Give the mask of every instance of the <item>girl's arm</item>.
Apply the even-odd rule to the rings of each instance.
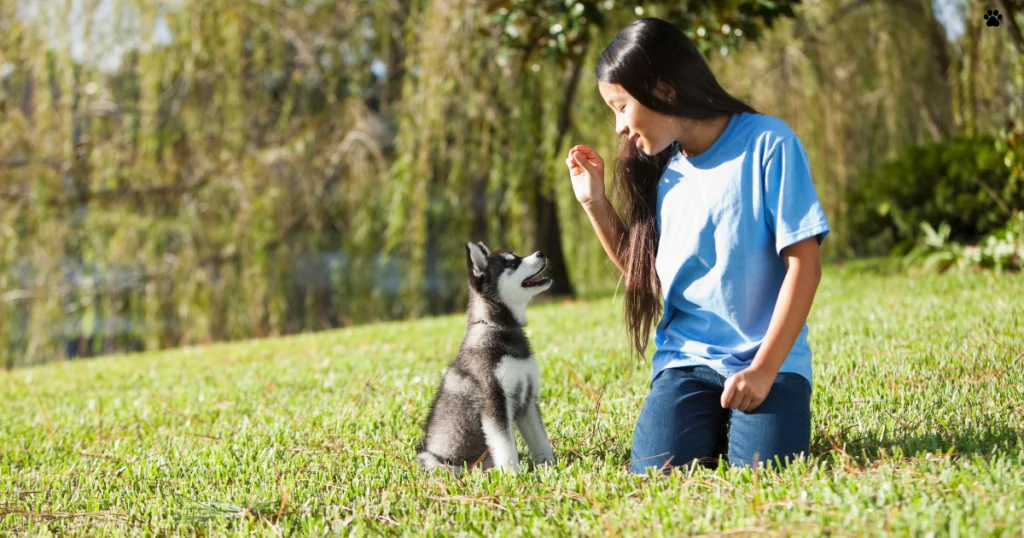
[[[566,160],[575,195],[585,210],[605,251],[621,272],[625,274],[625,269],[618,255],[619,249],[625,239],[626,228],[605,194],[604,175],[604,161],[592,147],[584,145],[576,145],[570,151]]]
[[[582,204],[594,228],[601,243],[609,257],[624,275],[626,271],[617,253],[625,238],[626,229],[607,197],[602,196],[598,199],[592,200],[588,203]]]

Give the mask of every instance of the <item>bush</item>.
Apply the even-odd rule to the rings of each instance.
[[[904,258],[906,267],[917,267],[927,270],[937,270],[941,272],[951,269],[993,269],[998,272],[1007,271],[1019,271],[1024,269],[1024,210],[1009,218],[1001,228],[988,235],[976,245],[965,245],[949,239],[951,229],[945,222],[936,229],[927,223],[922,223],[921,228],[924,234],[918,245]]]
[[[1024,183],[1016,175],[1012,175],[995,138],[990,136],[960,138],[912,147],[894,159],[861,175],[849,199],[849,227],[852,247],[858,256],[872,256],[906,253],[914,247],[921,235],[921,223],[936,225],[946,223],[949,227],[947,240],[959,243],[973,244],[1004,226],[1015,209],[1024,208]]]

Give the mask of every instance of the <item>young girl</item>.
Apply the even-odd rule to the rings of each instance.
[[[642,475],[648,466],[664,470],[696,460],[711,465],[722,455],[732,464],[755,465],[759,462],[780,465],[808,451],[810,435],[811,360],[806,321],[821,275],[819,246],[830,230],[811,179],[807,157],[799,139],[783,121],[760,113],[728,93],[718,83],[696,46],[678,29],[665,21],[647,18],[623,29],[603,52],[597,67],[600,94],[614,112],[621,145],[614,169],[614,183],[622,195],[624,225],[604,192],[604,161],[591,146],[573,146],[566,160],[576,197],[586,211],[607,254],[626,276],[625,321],[635,350],[644,355],[654,317],[663,314],[655,329],[652,382],[634,431],[631,471]]]

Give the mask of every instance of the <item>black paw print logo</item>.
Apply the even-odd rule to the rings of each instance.
[[[998,10],[988,10],[984,17],[986,21],[987,26],[992,27],[998,27],[1003,17]]]

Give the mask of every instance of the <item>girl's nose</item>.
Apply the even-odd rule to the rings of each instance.
[[[616,130],[617,134],[622,135],[624,136],[628,134],[628,128],[624,122],[621,122],[617,121],[616,126]]]

